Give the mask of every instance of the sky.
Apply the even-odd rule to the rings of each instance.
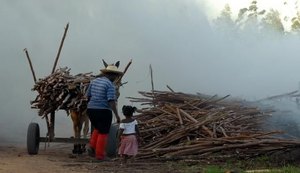
[[[246,99],[254,100],[298,89],[298,84],[300,80],[300,73],[298,53],[299,39],[295,38],[262,40],[250,36],[248,40],[234,40],[218,36],[210,24],[212,15],[220,6],[211,6],[214,1],[194,0],[187,1],[177,0],[132,0],[128,1],[110,0],[99,1],[95,0],[82,1],[78,0],[52,1],[26,0],[1,0],[0,5],[0,19],[2,23],[0,29],[0,53],[1,57],[0,72],[1,85],[0,126],[0,141],[17,141],[25,144],[27,128],[30,122],[38,122],[41,127],[41,135],[45,135],[45,120],[38,117],[37,110],[30,109],[30,101],[34,99],[37,93],[30,91],[34,83],[28,63],[23,49],[27,48],[33,64],[37,78],[43,78],[50,74],[66,24],[70,24],[57,67],[70,67],[72,74],[91,72],[98,74],[103,65],[100,59],[105,59],[109,64],[121,60],[121,70],[132,58],[132,63],[128,71],[123,78],[123,82],[128,82],[121,90],[119,105],[132,104],[126,97],[141,97],[137,91],[151,91],[151,83],[149,66],[152,65],[155,90],[168,90],[166,85],[170,86],[173,90],[188,93],[194,93],[198,92],[212,95],[217,94],[221,96],[229,95]],[[64,112],[58,111],[56,118],[56,135],[72,136],[71,120]]]

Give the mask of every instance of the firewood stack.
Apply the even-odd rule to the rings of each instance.
[[[264,112],[255,107],[236,99],[230,99],[226,96],[222,98],[200,94],[195,95],[176,92],[160,91],[155,91],[151,92],[139,92],[144,98],[140,98],[128,97],[133,102],[138,102],[145,107],[140,109],[135,117],[138,120],[142,138],[142,142],[139,151],[138,157],[143,158],[178,159],[206,159],[210,158],[217,159],[222,159],[235,157],[244,158],[258,156],[262,154],[269,154],[275,151],[283,151],[300,146],[300,141],[293,139],[284,139],[280,138],[281,131],[266,131],[262,129],[263,123],[266,118],[271,115],[271,111]]]
[[[86,90],[91,79],[95,78],[89,73],[78,74],[74,76],[70,74],[70,68],[66,67],[58,69],[53,73],[43,79],[38,80],[31,90],[39,92],[35,100],[31,102],[32,108],[39,109],[39,116],[44,116],[52,112],[60,109],[67,110],[74,109],[79,110],[83,110],[86,108],[87,100],[83,97]]]
[[[87,106],[87,100],[84,96],[90,82],[92,80],[97,76],[92,75],[92,72],[88,73],[81,73],[74,76],[70,74],[70,68],[64,67],[56,70],[48,76],[38,81],[35,80],[35,85],[31,90],[39,92],[34,101],[31,101],[31,108],[35,109],[39,109],[39,116],[44,117],[50,113],[60,109],[68,111],[74,109],[77,111],[84,111]],[[132,62],[131,59],[126,66],[122,74],[114,83],[116,87],[117,93],[119,93],[119,87],[128,82],[122,83],[122,78],[128,69]],[[28,58],[29,62],[31,62],[29,56]],[[100,77],[103,74],[99,74]],[[35,72],[32,70],[33,74]],[[36,79],[34,74],[33,76]]]

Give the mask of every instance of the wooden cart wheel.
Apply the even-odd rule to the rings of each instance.
[[[40,132],[39,125],[36,123],[30,123],[28,127],[27,136],[27,146],[28,154],[33,155],[38,154],[40,138]]]
[[[106,151],[107,156],[111,157],[115,157],[117,154],[117,149],[118,149],[117,145],[118,145],[117,141],[118,125],[118,124],[114,123],[116,124],[112,124],[110,130],[108,137],[108,142],[107,146]]]

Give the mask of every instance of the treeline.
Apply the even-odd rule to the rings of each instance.
[[[281,12],[276,9],[271,8],[269,9],[263,9],[259,8],[259,1],[254,0],[250,3],[248,7],[243,8],[239,9],[238,14],[234,16],[231,9],[230,4],[226,4],[220,14],[217,18],[213,20],[213,24],[217,30],[227,34],[229,33],[234,34],[238,34],[245,31],[249,33],[259,34],[274,33],[281,35],[287,35],[291,34],[296,35],[300,35],[300,11],[297,2],[292,4],[288,4],[288,2],[284,1],[282,3],[282,7],[295,11],[295,14],[292,16],[287,16]]]

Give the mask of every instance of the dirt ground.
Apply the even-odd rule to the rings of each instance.
[[[95,163],[94,159],[89,157],[86,153],[80,156],[75,156],[71,154],[72,147],[73,146],[69,144],[53,143],[46,147],[45,151],[45,144],[41,143],[39,153],[36,155],[31,155],[27,154],[26,148],[15,145],[0,145],[0,173],[54,173],[52,172],[59,173],[71,172],[78,173],[136,173],[177,173],[181,172],[175,169],[171,164],[154,161],[146,161],[136,160],[135,162],[126,164],[127,165],[121,165],[119,160],[116,158],[109,161]]]
[[[118,158],[113,158],[112,160],[103,162],[95,162],[95,159],[90,157],[85,153],[81,155],[72,155],[71,152],[73,148],[72,144],[58,143],[51,143],[45,147],[45,143],[41,143],[39,153],[36,155],[29,155],[26,148],[19,145],[6,145],[0,144],[0,173],[63,173],[67,172],[82,173],[182,173],[191,172],[185,167],[181,167],[179,162],[172,162],[153,160],[136,160],[135,162],[122,165]],[[294,150],[289,153],[284,154],[285,157],[281,154],[278,158],[274,157],[278,162],[283,163],[282,159],[293,161],[295,166],[300,164],[300,149],[298,150]],[[196,164],[199,166],[192,165],[191,168],[193,173],[197,172],[198,173],[203,172],[203,166]]]

